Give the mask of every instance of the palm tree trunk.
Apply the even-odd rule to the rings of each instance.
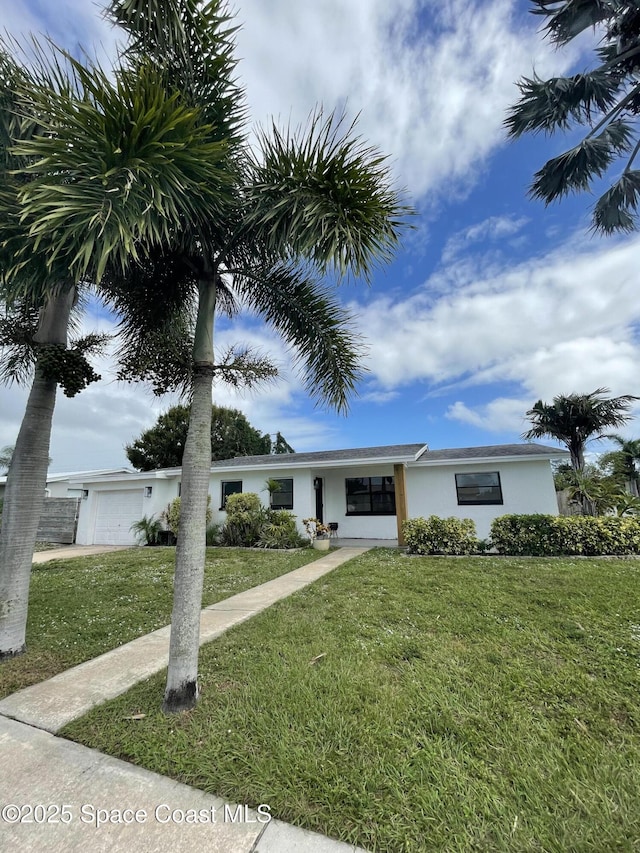
[[[52,419],[58,382],[44,377],[41,365],[37,359],[33,382],[7,477],[0,535],[0,659],[24,653],[31,566],[43,500],[45,493]],[[69,319],[75,296],[75,288],[71,287],[50,298],[41,313],[36,338],[38,345],[66,344]]]
[[[200,282],[198,312],[194,346],[194,369],[190,418],[182,465],[181,508],[176,555],[173,610],[172,614],[168,674],[163,707],[164,712],[177,712],[194,707],[198,698],[197,680],[201,605],[206,553],[206,519],[211,463],[212,386],[214,369],[213,352],[213,333],[216,291],[216,279],[210,278]]]

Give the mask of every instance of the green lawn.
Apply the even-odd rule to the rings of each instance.
[[[405,853],[416,851],[632,851],[640,849],[640,563],[633,560],[467,558],[405,558],[397,552],[373,550],[201,649],[202,698],[197,709],[177,718],[159,712],[165,677],[162,673],[65,728],[63,735],[237,802],[271,805],[273,816],[378,851]]]
[[[54,560],[33,566],[31,582],[26,654],[0,664],[0,697],[46,678],[170,623],[175,548],[137,548],[94,556]],[[208,548],[203,597],[203,604],[208,605],[293,570],[317,558],[320,553],[310,549],[292,552]]]

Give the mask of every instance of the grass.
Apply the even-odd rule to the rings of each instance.
[[[53,560],[33,566],[31,578],[26,654],[0,664],[0,697],[52,676],[70,667],[101,654],[133,639],[168,624],[171,617],[175,548],[139,548],[92,556]],[[318,558],[318,552],[307,550],[289,552],[210,548],[207,552],[203,597],[204,607],[297,568]]]
[[[640,849],[640,711],[640,562],[626,560],[405,558],[391,551],[377,550],[364,555],[201,649],[202,700],[195,710],[181,716],[164,716],[159,709],[165,675],[153,678],[66,727],[65,736],[237,802],[270,805],[273,816],[382,853],[417,853],[421,851],[632,851]]]

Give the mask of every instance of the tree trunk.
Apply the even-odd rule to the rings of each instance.
[[[212,278],[200,282],[198,313],[194,346],[194,369],[190,418],[182,465],[181,508],[176,555],[173,608],[171,626],[168,676],[163,706],[164,712],[177,712],[195,707],[198,697],[197,681],[201,606],[206,552],[206,517],[210,478],[211,453],[212,389],[214,367],[213,356],[213,329],[216,294],[216,280]]]
[[[33,382],[7,477],[0,535],[0,659],[24,653],[31,568],[42,504],[46,486],[52,418],[55,404],[57,381],[44,378],[41,365],[38,358]],[[72,287],[51,298],[41,312],[36,340],[40,344],[66,344],[69,319],[76,289]]]

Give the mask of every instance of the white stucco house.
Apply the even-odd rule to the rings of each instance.
[[[209,489],[214,522],[225,521],[225,497],[235,492],[256,492],[265,505],[289,509],[297,516],[300,533],[304,533],[301,519],[312,516],[337,527],[337,538],[399,539],[400,523],[406,518],[433,515],[473,518],[479,538],[487,538],[493,518],[509,513],[558,513],[550,461],[568,456],[566,451],[534,443],[431,450],[421,443],[302,453],[239,457],[212,464]],[[168,503],[180,494],[181,468],[174,468],[141,473],[114,472],[82,477],[68,484],[82,495],[76,541],[80,544],[136,544],[130,526],[144,516],[159,516]],[[278,479],[281,488],[270,497],[265,480]]]

